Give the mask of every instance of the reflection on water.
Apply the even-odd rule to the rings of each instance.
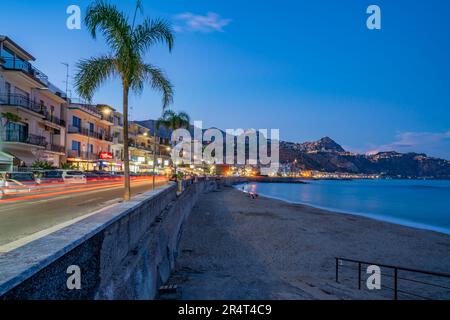
[[[240,190],[244,187],[246,191],[295,203],[300,203],[343,212],[359,214],[379,219],[407,225],[440,231],[450,234],[450,181],[388,180],[357,180],[353,181],[312,181],[307,184],[251,183],[239,186]]]

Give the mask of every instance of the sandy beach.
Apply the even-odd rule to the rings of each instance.
[[[187,223],[182,237],[177,268],[169,282],[180,286],[182,299],[349,299],[392,299],[390,271],[382,270],[382,290],[370,291],[363,285],[363,290],[357,289],[357,274],[352,265],[342,265],[341,283],[335,283],[335,257],[348,258],[378,263],[446,273],[450,273],[450,236],[430,231],[416,229],[356,216],[332,212],[301,205],[296,205],[265,198],[251,199],[243,193],[233,188],[226,188],[204,195],[195,207]],[[416,290],[426,297],[439,298],[443,291],[435,292],[404,281],[399,283],[400,289]],[[415,298],[405,295],[400,298]]]

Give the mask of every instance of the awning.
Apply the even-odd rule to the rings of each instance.
[[[38,158],[29,150],[13,150],[9,151],[8,149],[8,153],[18,160],[25,163],[26,166],[31,166]]]

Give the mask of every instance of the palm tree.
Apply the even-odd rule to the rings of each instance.
[[[172,49],[174,40],[172,28],[168,23],[160,19],[145,19],[140,25],[134,26],[135,20],[130,26],[128,17],[114,6],[103,1],[97,1],[88,8],[85,23],[91,35],[95,39],[99,30],[103,36],[110,49],[110,54],[79,61],[77,68],[77,73],[75,77],[75,86],[80,96],[90,102],[93,95],[102,83],[114,77],[120,78],[122,86],[123,100],[123,109],[124,161],[125,187],[124,198],[127,202],[130,198],[129,162],[128,143],[128,101],[130,91],[139,94],[143,91],[144,83],[148,82],[153,89],[158,90],[162,93],[162,101],[163,111],[173,100],[173,86],[160,69],[143,61],[143,57],[150,47],[158,43],[167,44],[170,53]],[[142,8],[139,0],[135,11]]]
[[[172,110],[165,110],[161,118],[158,119],[155,123],[155,144],[156,142],[156,135],[160,128],[164,127],[168,130],[174,131],[181,128],[189,129],[190,125],[190,116],[185,112],[181,112],[177,113]],[[176,163],[174,163],[175,171],[176,173]],[[155,167],[155,156],[153,164]]]

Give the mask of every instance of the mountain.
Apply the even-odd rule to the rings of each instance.
[[[346,151],[342,147],[329,137],[325,137],[315,142],[296,143],[282,142],[280,143],[288,148],[303,152],[310,153],[327,152],[331,152],[342,153]]]
[[[300,143],[280,142],[280,163],[295,163],[298,169],[328,172],[371,174],[379,174],[390,177],[435,178],[450,179],[450,161],[429,157],[424,154],[412,153],[402,154],[394,151],[388,152],[381,152],[373,155],[355,154],[344,150],[341,146],[331,139],[327,137],[315,142]]]
[[[317,141],[300,143],[280,141],[280,160],[281,164],[293,164],[297,169],[304,170],[310,170],[334,173],[379,174],[387,177],[418,178],[431,178],[450,179],[450,161],[429,157],[425,154],[413,153],[402,154],[394,151],[388,152],[381,152],[373,155],[355,154],[347,151],[340,145],[329,137],[325,137]],[[136,121],[135,122],[150,129],[153,135],[155,120]],[[158,133],[159,137],[170,139],[171,135],[171,131],[161,127]],[[194,130],[192,125],[190,129],[192,135]],[[225,132],[222,131],[225,143]]]

